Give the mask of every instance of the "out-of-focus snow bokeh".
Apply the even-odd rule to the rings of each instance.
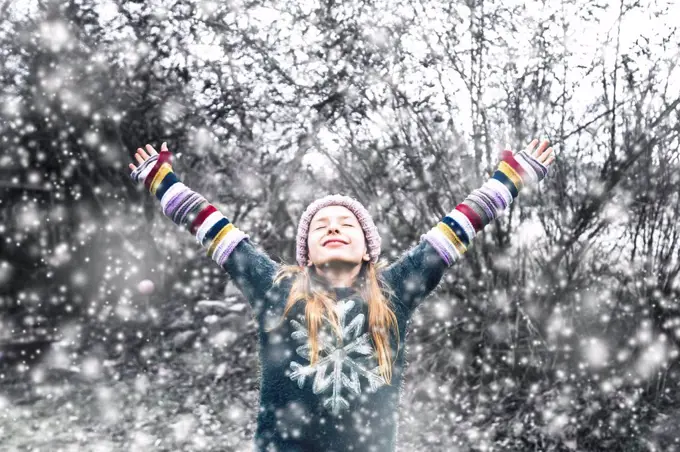
[[[414,317],[407,343],[409,365],[403,390],[399,441],[401,451],[593,450],[664,451],[680,449],[680,418],[678,348],[680,344],[679,175],[680,93],[678,2],[618,2],[384,1],[302,2],[45,0],[0,3],[0,450],[70,451],[247,450],[253,437],[259,385],[255,326],[247,302],[191,235],[163,216],[158,201],[128,178],[136,147],[167,141],[181,181],[205,196],[276,260],[293,263],[296,221],[309,201],[335,191],[357,197],[370,209],[382,235],[384,260],[394,260],[490,175],[506,142],[517,151],[534,137],[551,139],[558,159],[542,184],[526,188],[508,211],[483,232]]]

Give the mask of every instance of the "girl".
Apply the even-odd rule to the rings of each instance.
[[[314,201],[303,213],[297,229],[296,253],[297,265],[279,266],[252,244],[249,238],[203,197],[180,182],[172,168],[171,155],[164,142],[159,153],[149,144],[134,155],[140,167],[130,164],[132,179],[143,184],[160,201],[164,214],[190,231],[207,250],[207,255],[225,270],[248,300],[258,324],[261,388],[255,443],[257,451],[394,451],[396,447],[399,402],[405,358],[403,343],[409,319],[418,305],[439,283],[446,269],[463,255],[476,235],[510,205],[524,186],[537,183],[547,176],[549,166],[555,158],[546,141],[533,140],[526,149],[516,154],[508,150],[501,152],[501,160],[494,174],[422,237],[420,243],[386,268],[379,262],[381,239],[369,212],[357,200],[341,195],[330,195]]]

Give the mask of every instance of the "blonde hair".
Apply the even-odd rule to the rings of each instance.
[[[327,317],[336,333],[342,341],[343,335],[337,314],[334,308],[335,301],[327,291],[312,282],[312,270],[308,267],[302,267],[295,265],[287,265],[280,268],[275,277],[275,284],[287,277],[294,278],[283,314],[279,323],[267,331],[271,331],[279,327],[290,310],[297,302],[301,301],[305,303],[305,315],[308,333],[310,350],[310,364],[313,365],[318,360],[319,348],[317,333],[323,317]],[[391,306],[390,298],[385,294],[392,294],[391,289],[385,284],[381,284],[377,271],[382,268],[385,264],[369,262],[363,264],[362,270],[357,277],[363,279],[364,284],[360,285],[359,292],[364,300],[368,302],[368,326],[374,343],[380,374],[387,384],[391,384],[392,372],[392,361],[389,332],[390,327],[394,329],[399,351],[399,334],[397,318]]]

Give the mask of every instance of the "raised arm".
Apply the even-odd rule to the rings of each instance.
[[[176,224],[188,230],[207,251],[207,255],[228,273],[257,312],[264,306],[264,296],[272,285],[277,266],[265,253],[257,249],[249,240],[249,236],[240,230],[213,205],[202,196],[182,183],[172,169],[172,156],[164,142],[158,154],[152,146],[147,145],[148,155],[142,148],[138,149],[136,156],[139,167],[129,164],[132,171],[130,177],[137,182],[141,183],[159,200],[164,214]]]
[[[398,260],[387,268],[383,274],[386,283],[392,287],[402,304],[411,312],[439,283],[447,268],[460,259],[473,242],[476,235],[508,208],[524,186],[538,183],[547,176],[549,166],[555,159],[546,139],[537,149],[538,140],[533,140],[526,149],[514,154],[509,149],[501,152],[501,160],[494,174],[482,186],[471,193],[428,232],[422,235],[420,243],[407,252]]]

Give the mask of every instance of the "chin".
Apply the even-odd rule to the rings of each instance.
[[[352,264],[356,265],[361,263],[361,259],[353,259],[348,256],[331,256],[324,259],[322,259],[320,263],[316,264],[318,266],[324,265],[341,264]]]

